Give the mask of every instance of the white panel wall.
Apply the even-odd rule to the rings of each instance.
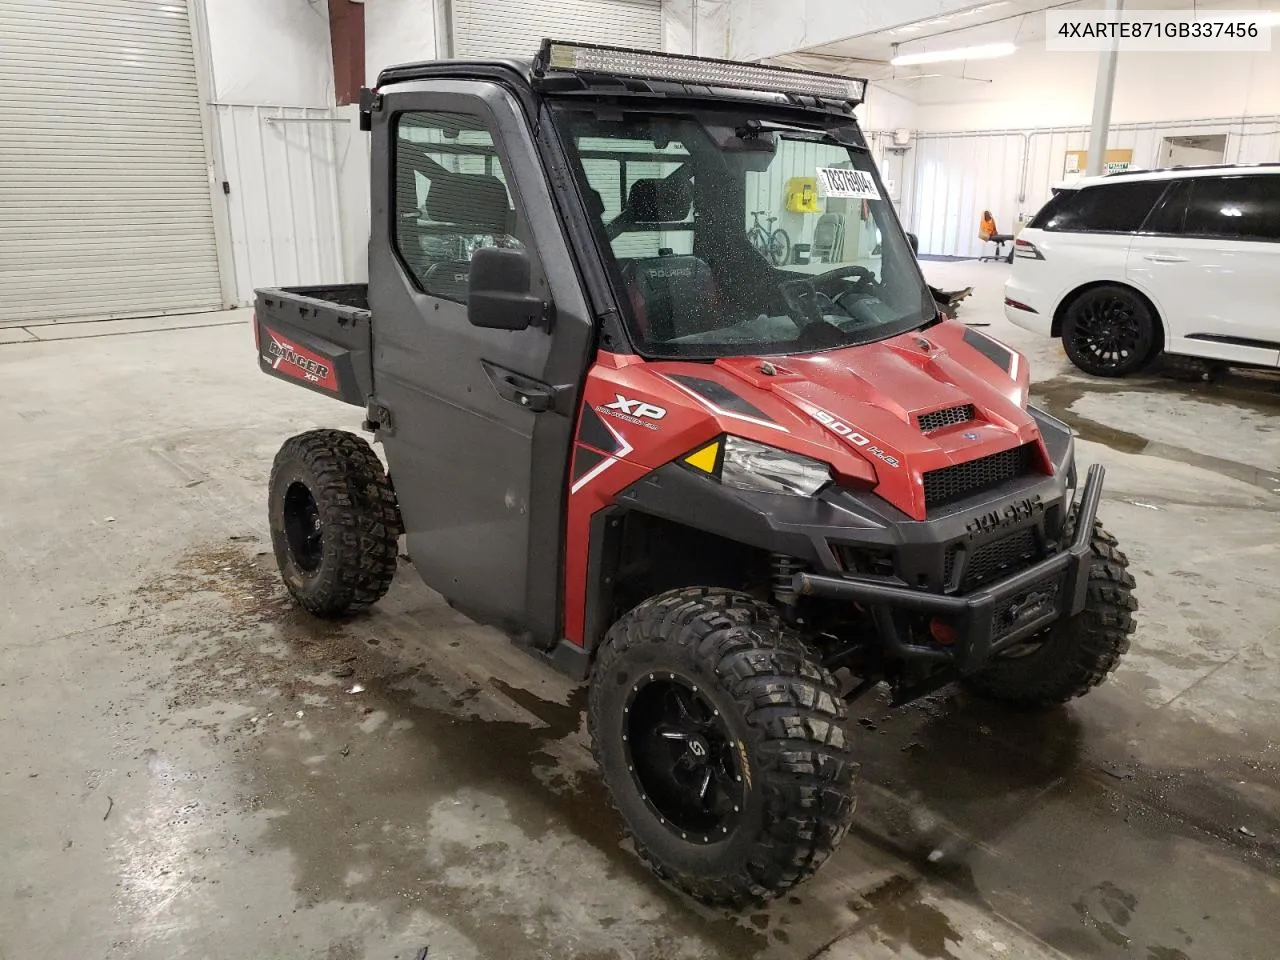
[[[976,234],[982,210],[990,208],[1001,231],[1010,232],[1020,217],[1030,218],[1051,195],[1051,186],[1063,180],[1066,151],[1088,149],[1088,129],[1082,126],[1051,129],[917,135],[903,165],[908,188],[900,206],[905,224],[919,236],[921,254],[976,256],[985,249]],[[1280,116],[1233,120],[1167,121],[1160,123],[1114,125],[1108,135],[1108,147],[1132,149],[1135,166],[1156,166],[1164,137],[1227,134],[1226,162],[1280,162]]]
[[[327,1],[321,0],[204,0],[214,86],[214,101],[243,104],[285,104],[323,107],[333,104],[333,83]]]
[[[437,12],[433,0],[365,0],[366,77],[369,85],[374,85],[379,71],[385,67],[402,63],[435,59],[444,55],[437,43]]]
[[[338,181],[337,124],[325,121],[338,117],[335,109],[218,104],[215,111],[223,152],[224,176],[231,188],[225,199],[230,221],[238,303],[251,304],[255,287],[347,282],[351,252],[343,250]]]
[[[976,234],[983,210],[989,208],[1002,230],[1011,230],[1018,208],[1017,196],[1025,138],[1019,134],[981,136],[920,136],[912,147],[911,189],[903,204],[906,223],[919,236],[921,254],[977,255],[981,244]]]

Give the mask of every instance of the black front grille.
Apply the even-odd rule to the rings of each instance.
[[[918,425],[922,432],[928,432],[971,421],[975,419],[975,407],[970,404],[951,407],[919,415],[917,419]]]
[[[961,588],[962,593],[969,591],[1024,568],[1036,559],[1038,551],[1034,528],[1028,528],[983,545],[974,550],[965,567]]]
[[[924,483],[926,507],[936,507],[976,494],[1030,473],[1032,469],[1033,453],[1031,443],[956,465],[929,471],[924,474]]]

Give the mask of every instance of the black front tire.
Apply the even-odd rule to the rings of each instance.
[[[772,898],[814,874],[850,828],[854,806],[851,786],[855,765],[843,724],[845,713],[836,683],[794,632],[782,625],[773,609],[744,594],[716,588],[688,588],[667,592],[645,601],[618,620],[610,630],[597,659],[591,681],[588,719],[595,755],[615,805],[640,855],[661,878],[708,904],[740,908]],[[723,820],[679,815],[669,820],[670,810],[636,770],[641,764],[640,739],[668,735],[641,718],[639,705],[662,684],[700,703],[709,745],[723,744],[718,777],[724,781]]]
[[[1064,349],[1072,363],[1086,373],[1104,377],[1121,377],[1138,371],[1152,360],[1160,348],[1160,325],[1151,305],[1133,289],[1113,284],[1105,284],[1088,289],[1074,298],[1064,314],[1061,335]]]
[[[286,589],[303,608],[318,617],[335,618],[367,608],[383,597],[389,588],[396,570],[401,523],[395,495],[378,456],[364,439],[340,430],[315,430],[292,437],[283,444],[274,461],[270,477],[269,522],[275,555]]]
[[[1038,709],[1052,707],[1088,693],[1111,674],[1129,648],[1138,603],[1132,592],[1136,582],[1128,570],[1128,558],[1118,548],[1118,541],[1097,522],[1090,542],[1091,552],[1085,609],[1074,617],[1055,623],[1045,632],[995,658],[964,681],[967,687],[981,696],[1023,708]],[[1074,524],[1069,520],[1063,539],[1070,540]]]

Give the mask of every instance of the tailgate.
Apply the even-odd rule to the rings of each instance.
[[[254,327],[260,368],[266,373],[355,405],[364,406],[372,392],[371,336],[370,314],[367,305],[367,284],[264,289],[257,291]]]

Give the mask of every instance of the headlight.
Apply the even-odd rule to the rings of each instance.
[[[814,494],[831,480],[830,467],[825,463],[777,448],[729,435],[726,439],[720,479],[722,483],[738,488],[762,492],[807,496]]]

